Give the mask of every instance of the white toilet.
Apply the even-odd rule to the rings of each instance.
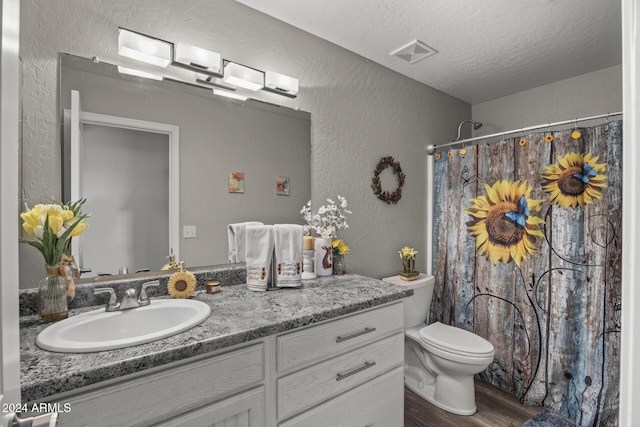
[[[447,411],[462,415],[473,415],[476,411],[474,381],[474,375],[483,371],[493,360],[495,350],[492,344],[483,338],[463,329],[436,322],[425,326],[429,314],[435,282],[434,277],[423,274],[413,281],[404,281],[398,276],[382,279],[387,282],[413,289],[414,295],[404,299],[405,343],[405,385],[410,389],[431,403]]]

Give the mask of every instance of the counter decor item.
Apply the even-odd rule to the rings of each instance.
[[[44,256],[46,275],[39,283],[39,312],[41,320],[48,322],[64,319],[68,316],[67,301],[67,291],[73,278],[68,276],[68,269],[62,263],[62,259],[65,249],[69,247],[71,238],[79,235],[89,226],[84,220],[89,215],[75,214],[68,206],[57,203],[50,204],[39,204],[19,215],[23,221],[22,227],[27,234],[34,236],[37,240],[30,240],[20,239],[19,241],[35,247]]]
[[[171,254],[166,258],[170,261],[164,265],[161,269],[162,270],[179,270],[181,266],[176,262],[175,257],[175,256],[171,250]]]
[[[403,172],[399,162],[395,161],[392,156],[387,156],[381,158],[374,171],[374,175],[372,179],[372,188],[374,193],[379,199],[388,204],[397,204],[402,195],[402,189],[405,179],[405,175]],[[380,176],[387,168],[391,168],[392,172],[397,176],[398,182],[398,186],[394,192],[384,191],[382,189],[380,180]]]
[[[221,285],[219,281],[210,281],[205,284],[206,293],[209,294],[215,294],[221,292]]]
[[[401,279],[407,281],[411,281],[417,279],[419,275],[419,272],[415,271],[415,257],[418,252],[413,248],[409,247],[403,247],[399,252],[403,265],[403,271],[399,273]]]
[[[170,277],[167,285],[168,293],[175,298],[182,299],[188,298],[195,290],[197,281],[195,275],[191,272],[184,269],[184,263],[180,262],[180,269]]]
[[[353,213],[347,209],[347,199],[338,195],[338,205],[331,199],[327,199],[328,204],[320,206],[315,214],[312,214],[310,201],[304,206],[300,212],[306,222],[304,230],[305,234],[309,234],[312,229],[319,237],[315,238],[314,246],[315,252],[315,273],[319,276],[328,276],[333,273],[332,252],[333,252],[332,241],[336,236],[337,230],[349,228],[346,216]]]
[[[303,238],[303,269],[301,277],[303,280],[307,280],[316,278],[317,276],[315,272],[315,259],[314,240],[314,236],[305,235]]]
[[[345,255],[349,254],[349,248],[342,239],[334,239],[332,242],[333,268],[333,273],[337,275],[341,275],[346,273]]]
[[[318,237],[314,239],[315,255],[316,255],[315,262],[315,271],[317,276],[323,277],[332,275],[333,271],[332,240],[331,238],[326,238]]]

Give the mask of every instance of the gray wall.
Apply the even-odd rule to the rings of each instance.
[[[426,191],[425,145],[453,139],[459,121],[470,118],[472,109],[468,104],[384,68],[348,51],[229,0],[204,1],[200,0],[112,0],[96,2],[81,0],[23,0],[21,4],[21,56],[23,63],[24,130],[23,143],[23,200],[31,205],[60,195],[60,156],[58,123],[56,115],[57,53],[65,52],[87,57],[97,56],[108,62],[117,63],[117,26],[123,27],[172,41],[181,41],[220,52],[223,57],[261,69],[269,69],[299,78],[301,87],[298,99],[283,99],[283,104],[310,112],[312,116],[311,141],[311,188],[315,207],[338,194],[345,195],[354,214],[350,217],[350,228],[339,235],[351,246],[346,268],[351,272],[380,277],[396,274],[401,267],[397,251],[404,245],[414,246],[420,253],[416,264],[419,270],[425,269],[426,215],[425,195]],[[380,158],[391,154],[401,164],[406,176],[402,200],[396,205],[386,205],[374,196],[370,187],[373,171]],[[21,277],[26,265],[42,265],[40,257],[21,244]],[[203,188],[185,189],[181,196],[203,201],[207,195]],[[185,206],[181,214],[181,224],[190,224],[189,212],[198,206]],[[396,183],[386,183],[393,192]]]
[[[473,136],[478,136],[543,124],[622,111],[622,69],[620,65],[593,72],[478,104],[472,105],[472,118],[485,124]],[[589,123],[580,123],[581,126]]]

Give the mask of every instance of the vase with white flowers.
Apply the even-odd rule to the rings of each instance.
[[[347,216],[353,213],[347,209],[347,199],[339,195],[337,195],[338,203],[336,203],[331,199],[327,199],[327,204],[319,207],[315,214],[311,212],[311,200],[306,204],[300,212],[306,222],[305,229],[305,234],[309,235],[312,230],[318,235],[314,241],[316,265],[315,272],[318,276],[328,276],[333,273],[332,254],[333,249],[332,242],[336,235],[339,229],[348,229]]]
[[[89,225],[84,221],[88,216],[79,213],[79,207],[76,202],[78,209],[75,213],[69,206],[58,203],[46,204],[39,204],[19,215],[23,221],[22,227],[26,233],[37,238],[33,240],[20,239],[20,243],[26,243],[35,248],[43,255],[45,263],[45,277],[39,282],[39,311],[41,319],[48,322],[62,319],[68,317],[66,294],[70,279],[62,261],[65,251],[69,251],[71,237],[80,235]]]

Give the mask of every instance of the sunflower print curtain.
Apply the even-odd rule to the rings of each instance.
[[[484,380],[511,392],[526,404],[548,407],[574,420],[578,426],[614,426],[618,424],[619,379],[622,211],[621,189],[622,157],[621,122],[610,122],[596,127],[532,134],[487,145],[435,154],[433,267],[436,283],[430,321],[439,321],[469,330],[489,340],[496,349],[495,360],[480,376]]]

